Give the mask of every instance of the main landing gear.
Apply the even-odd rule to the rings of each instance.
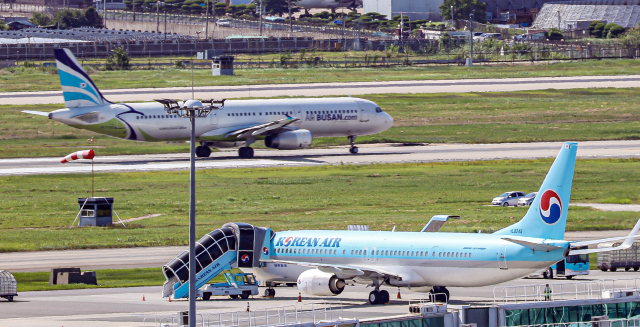
[[[384,290],[381,291],[377,289],[371,292],[370,291],[369,297],[368,299],[370,304],[374,305],[379,304],[384,304],[389,302],[390,298],[388,291]]]
[[[443,286],[433,286],[431,290],[430,289],[430,293],[432,296],[432,301],[439,302],[443,302],[447,303],[450,298],[450,294],[448,290]]]
[[[274,288],[275,284],[269,282],[264,286],[268,287],[264,290],[264,297],[268,297],[272,298],[275,297],[276,292]]]
[[[357,154],[358,152],[358,148],[359,147],[355,146],[355,140],[357,136],[350,136],[348,137],[351,145],[351,147],[349,151],[353,154]]]
[[[211,153],[212,152],[210,147],[206,145],[199,145],[201,146],[197,146],[195,150],[195,155],[198,157],[209,157]]]
[[[249,159],[253,158],[254,154],[254,152],[253,148],[246,146],[248,147],[243,147],[239,148],[239,157],[243,159]]]

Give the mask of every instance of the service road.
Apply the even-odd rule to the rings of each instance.
[[[197,158],[196,169],[298,166],[386,163],[400,163],[487,160],[552,158],[556,156],[561,146],[562,142],[542,142],[537,143],[469,144],[446,144],[415,146],[406,146],[389,144],[361,145],[359,154],[355,155],[349,154],[347,147],[336,147],[321,149],[289,150],[256,149],[254,159],[238,159],[236,150],[215,152],[208,158]],[[189,168],[188,153],[177,154],[115,156],[104,156],[96,157],[94,167],[97,172],[152,171],[185,170]],[[60,158],[16,158],[14,159],[0,159],[0,176],[69,173],[90,173],[92,168],[89,161],[75,161],[64,164],[60,164]],[[632,141],[593,141],[579,142],[578,157],[582,159],[597,158],[640,158],[640,140]]]
[[[261,97],[278,97],[285,96],[298,97],[321,96],[353,96],[369,94],[408,93],[434,93],[451,92],[455,93],[476,92],[500,92],[553,89],[594,88],[621,88],[638,87],[640,80],[640,75],[626,75],[622,76],[585,76],[563,77],[509,78],[478,79],[437,80],[381,81],[371,82],[284,84],[245,85],[237,86],[208,86],[195,88],[195,97],[223,99]],[[181,99],[192,99],[191,87],[174,87],[172,88],[146,88],[101,90],[104,97],[113,102],[151,101],[162,98]],[[63,103],[62,91],[40,91],[38,92],[12,92],[0,93],[0,105],[26,105]]]

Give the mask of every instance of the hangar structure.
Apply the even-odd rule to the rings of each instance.
[[[608,23],[614,23],[626,28],[636,27],[640,21],[640,0],[595,0],[591,1],[568,2],[556,3],[548,3],[543,6],[534,23],[533,29],[543,29],[558,28],[562,30],[572,30],[580,27],[581,22],[585,22],[600,21]]]

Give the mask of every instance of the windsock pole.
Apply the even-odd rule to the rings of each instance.
[[[92,159],[92,199],[94,196],[94,160],[92,157],[91,161]]]

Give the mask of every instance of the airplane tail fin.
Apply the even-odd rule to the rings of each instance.
[[[565,142],[551,167],[537,195],[526,214],[520,221],[494,233],[501,235],[510,235],[554,239],[564,239],[565,230],[575,165],[577,148],[577,143]]]
[[[66,107],[69,108],[80,107],[101,106],[110,103],[103,96],[91,79],[81,66],[76,58],[69,49],[54,49],[55,57]]]

